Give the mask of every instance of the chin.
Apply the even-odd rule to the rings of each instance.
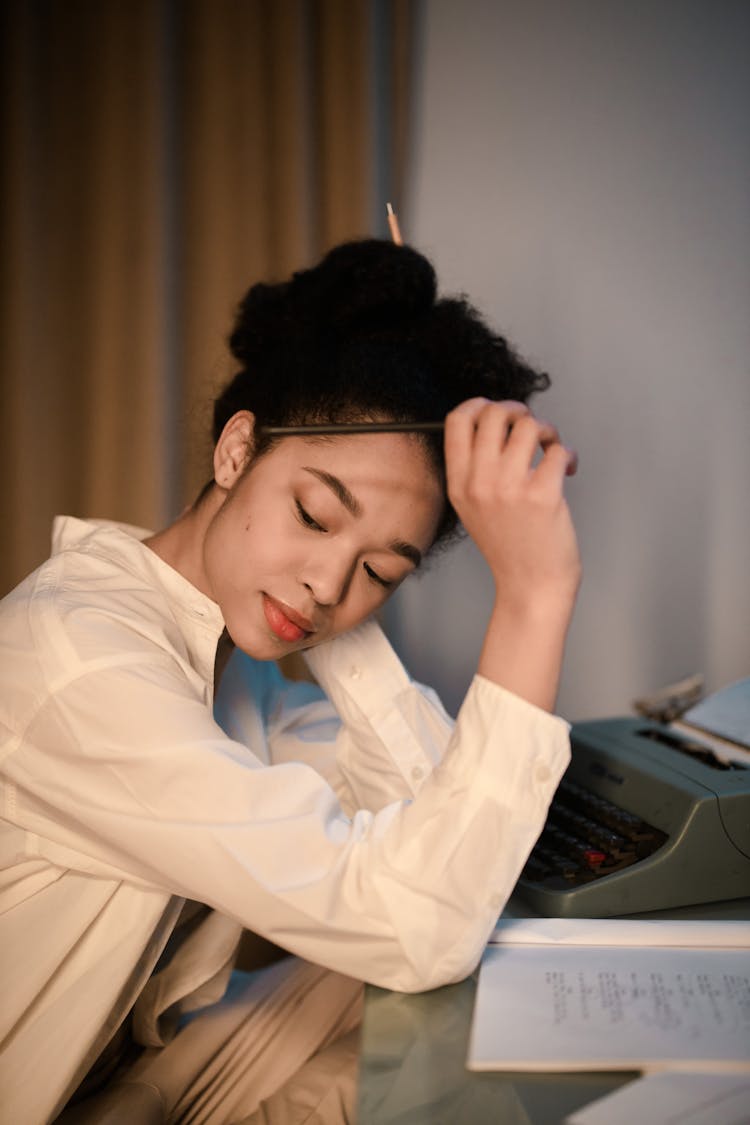
[[[260,661],[269,661],[277,659],[282,653],[278,651],[279,647],[274,645],[272,639],[260,635],[254,630],[240,625],[234,626],[227,620],[226,625],[227,632],[234,645],[245,654],[253,659]]]
[[[304,640],[296,644],[284,642],[264,633],[260,635],[252,629],[246,629],[238,628],[234,631],[227,622],[227,631],[235,646],[251,658],[260,662],[276,661],[306,646]]]
[[[237,648],[254,660],[261,662],[268,662],[275,661],[286,655],[289,650],[269,643],[264,645],[256,642],[246,641],[235,642]]]

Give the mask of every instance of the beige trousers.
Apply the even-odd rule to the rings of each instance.
[[[146,1050],[134,1065],[103,1093],[64,1113],[59,1125],[261,1125],[348,1125],[355,1121],[359,1024],[361,1019],[363,986],[359,982],[294,958],[287,959],[253,973],[236,972],[222,1001],[191,1018],[166,1047]]]

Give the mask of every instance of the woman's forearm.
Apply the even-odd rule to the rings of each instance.
[[[499,600],[495,603],[481,651],[478,668],[480,674],[526,700],[550,712],[554,710],[558,689],[566,635],[573,608],[573,600],[564,598],[555,603],[548,604],[540,600],[523,607],[512,606]]]

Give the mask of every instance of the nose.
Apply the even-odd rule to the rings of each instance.
[[[343,550],[335,551],[331,545],[326,544],[326,549],[308,557],[303,564],[299,577],[300,582],[310,590],[315,601],[320,606],[335,607],[344,600],[352,580],[356,563],[349,553]]]

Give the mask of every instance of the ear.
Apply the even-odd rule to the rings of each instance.
[[[213,457],[214,479],[219,487],[229,491],[240,477],[253,452],[254,416],[250,411],[240,411],[231,417],[225,426],[216,444]]]

